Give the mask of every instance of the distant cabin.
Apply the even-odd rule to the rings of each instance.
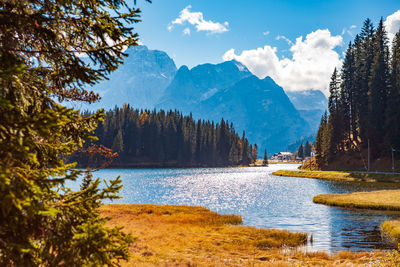
[[[272,159],[276,160],[283,161],[293,160],[295,157],[294,158],[294,153],[290,152],[281,152],[273,154]]]

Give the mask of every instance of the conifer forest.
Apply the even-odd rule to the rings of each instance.
[[[316,146],[317,162],[319,166],[326,166],[345,154],[359,154],[366,165],[369,156],[370,160],[381,158],[390,158],[392,152],[400,149],[400,33],[397,33],[392,44],[388,43],[388,39],[382,18],[376,28],[368,18],[364,23],[360,33],[355,36],[354,41],[348,45],[341,71],[335,69],[331,77],[329,88],[330,93],[328,111],[322,116],[316,140]]]
[[[123,107],[108,111],[104,122],[94,131],[99,140],[86,144],[87,148],[94,144],[110,148],[119,155],[111,164],[111,167],[138,167],[149,166],[156,167],[211,166],[220,166],[247,165],[255,161],[257,156],[256,145],[252,146],[248,141],[244,132],[241,138],[230,123],[222,119],[219,123],[201,120],[195,121],[191,115],[185,116],[178,111],[154,111],[134,109],[128,105],[124,105]],[[77,160],[84,167],[92,167],[102,161],[96,156],[91,156],[86,153],[79,153],[72,157],[73,161]]]

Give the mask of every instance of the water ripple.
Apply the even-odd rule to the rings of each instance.
[[[399,217],[398,213],[375,211],[358,211],[336,208],[315,204],[311,201],[314,195],[326,193],[344,193],[358,191],[367,191],[393,188],[393,184],[377,184],[350,182],[328,181],[290,177],[278,177],[271,174],[278,169],[294,169],[297,165],[271,165],[270,167],[248,168],[212,168],[190,169],[110,169],[98,171],[95,175],[105,180],[121,176],[124,186],[121,192],[122,198],[116,203],[147,203],[193,205],[204,206],[221,213],[233,213],[241,215],[244,220],[244,224],[259,227],[283,229],[312,233],[314,238],[313,246],[308,249],[338,250],[342,249],[365,250],[391,247],[380,239],[379,226],[384,220]],[[78,189],[78,183],[73,183],[69,185]]]

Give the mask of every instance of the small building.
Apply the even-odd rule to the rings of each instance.
[[[295,159],[294,158],[294,154],[291,152],[278,152],[280,153],[275,153],[272,158],[273,159],[281,161],[286,161]]]

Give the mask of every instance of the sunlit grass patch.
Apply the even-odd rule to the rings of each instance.
[[[400,190],[379,190],[381,191],[363,192],[357,192],[349,194],[324,194],[318,195],[313,198],[313,202],[326,205],[343,207],[350,208],[370,209],[381,210],[389,210],[400,211]]]
[[[225,215],[216,213],[202,207],[147,205],[104,205],[101,209],[102,215],[111,218],[110,225],[124,226],[125,231],[133,234],[138,239],[130,249],[133,261],[138,264],[150,263],[155,265],[162,264],[171,264],[196,263],[202,265],[207,265],[217,262],[230,263],[227,265],[240,265],[255,261],[266,261],[266,257],[274,250],[284,247],[295,247],[307,243],[307,233],[292,233],[287,231],[263,229],[238,225],[242,224],[242,217],[235,215]]]
[[[316,179],[335,180],[351,181],[374,182],[400,182],[400,175],[396,174],[372,173],[345,172],[341,171],[321,171],[299,170],[280,170],[272,173],[274,175],[280,176],[297,177],[312,178]]]
[[[390,240],[395,243],[399,243],[400,241],[400,220],[388,220],[390,221],[385,221],[380,227],[381,231],[384,236]]]
[[[319,251],[313,252],[307,252],[301,246],[307,242],[307,233],[294,233],[287,231],[241,226],[242,218],[236,215],[222,215],[201,207],[161,205],[105,205],[101,207],[102,215],[112,218],[108,225],[123,226],[125,231],[133,234],[138,239],[129,249],[132,255],[129,262],[123,264],[127,266],[367,266],[392,266],[394,254],[380,251],[372,252],[355,252],[345,251],[334,254]]]

